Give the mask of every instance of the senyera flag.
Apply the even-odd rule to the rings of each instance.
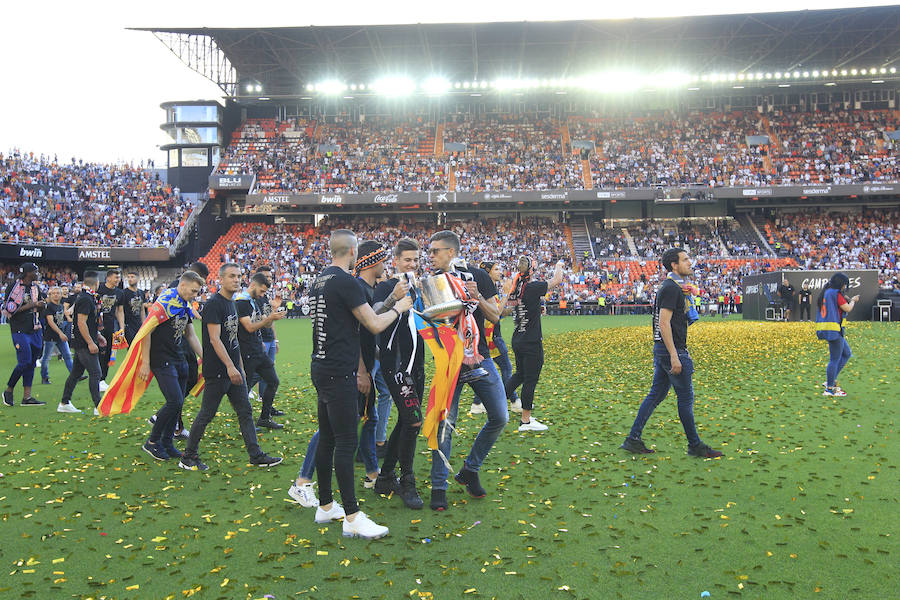
[[[455,390],[463,361],[463,343],[454,326],[427,322],[418,315],[415,315],[416,326],[422,338],[431,351],[435,362],[435,369],[429,393],[428,403],[421,433],[427,438],[429,449],[438,450],[437,432],[440,422],[446,418]]]
[[[143,344],[156,327],[171,318],[188,315],[197,318],[190,306],[178,295],[176,288],[169,288],[152,305],[144,322],[134,338],[125,358],[124,364],[117,371],[98,408],[101,415],[108,416],[123,413],[129,413],[146,390],[152,377],[145,381],[138,376]]]

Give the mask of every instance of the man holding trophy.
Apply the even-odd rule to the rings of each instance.
[[[432,491],[430,505],[433,510],[443,511],[448,508],[446,493],[452,442],[452,434],[457,418],[460,392],[464,383],[468,383],[482,401],[487,413],[487,420],[477,436],[461,470],[454,477],[473,498],[484,498],[486,493],[479,480],[479,469],[508,421],[506,396],[502,380],[490,355],[484,331],[485,318],[495,323],[499,321],[500,311],[493,297],[497,295],[495,284],[484,270],[459,260],[460,239],[453,231],[440,231],[431,236],[428,256],[436,274],[420,282],[425,309],[423,314],[436,320],[452,318],[460,335],[455,339],[462,344],[462,351],[452,338],[441,335],[440,342],[424,328],[419,329],[435,355],[436,372],[448,365],[446,382],[450,389],[435,389],[437,381],[433,383],[423,430],[433,450],[431,476]],[[445,349],[452,344],[448,360],[446,355],[440,363],[437,348]],[[449,302],[441,302],[441,297],[452,291]],[[440,308],[445,305],[449,307],[446,315],[441,314]],[[434,331],[448,329],[446,324],[442,327],[433,326]]]

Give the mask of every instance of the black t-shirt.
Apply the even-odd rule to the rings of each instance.
[[[548,283],[544,281],[531,281],[526,283],[520,303],[515,306],[513,311],[514,325],[512,340],[513,345],[542,342],[541,313],[541,299],[548,291]]]
[[[802,288],[798,295],[799,295],[800,303],[803,304],[811,304],[811,292],[808,290],[803,290]]]
[[[266,318],[272,313],[273,309],[268,297],[264,295],[257,299],[256,301],[260,309],[262,317]],[[267,343],[273,342],[275,339],[274,327],[264,327],[259,330],[262,342]]]
[[[219,358],[212,346],[210,339],[207,324],[220,324],[220,338],[232,362],[236,368],[240,368],[240,348],[238,338],[239,323],[236,309],[235,302],[224,297],[220,293],[216,293],[209,299],[204,307],[201,318],[203,322],[202,331],[202,343],[203,357],[202,374],[206,379],[221,378],[227,377],[227,367]]]
[[[490,277],[487,271],[470,264],[467,269],[473,276],[474,280],[477,284],[479,293],[486,299],[490,299],[497,295],[496,285]],[[490,352],[486,338],[484,325],[485,321],[485,316],[479,307],[473,315],[478,325],[479,331],[479,341],[478,350],[480,355],[486,359],[490,357]]]
[[[52,317],[56,327],[62,330],[65,320],[63,306],[59,304],[48,302],[42,311],[40,316],[43,334],[43,340],[46,342],[56,342],[60,341],[59,335],[48,323],[48,317]]]
[[[312,365],[323,374],[339,376],[349,375],[358,371],[360,352],[360,325],[352,313],[352,310],[366,303],[365,295],[354,277],[339,267],[331,266],[323,270],[310,287],[309,299],[310,313],[313,327],[312,334],[313,347],[312,358]]]
[[[110,344],[112,342],[111,334],[118,329],[118,323],[116,320],[116,307],[123,305],[123,290],[119,288],[109,288],[104,284],[97,287],[97,293],[99,305],[99,310],[102,318],[103,330]]]
[[[416,346],[416,357],[414,363],[414,367],[424,366],[424,351],[425,345],[414,326],[410,329],[408,317],[410,312],[406,312],[378,336],[378,342],[380,353],[380,363],[395,372],[399,370],[406,370],[413,351],[414,335]],[[374,303],[382,302],[387,299],[398,282],[397,277],[377,284],[374,293]],[[411,288],[410,292],[415,300],[415,290]]]
[[[262,343],[261,330],[250,332],[241,324],[238,329],[238,337],[241,353],[246,358],[264,354],[264,349]],[[241,298],[235,301],[236,308],[239,320],[244,317],[249,317],[252,323],[257,323],[263,319],[261,310],[257,300],[252,299],[248,294],[242,294]]]
[[[94,295],[87,292],[82,292],[77,298],[74,305],[72,345],[73,349],[88,348],[88,342],[82,335],[80,327],[78,325],[79,320],[78,315],[82,314],[86,315],[86,325],[92,342],[96,344],[97,340],[98,326],[98,302]],[[107,343],[113,343],[110,339]]]
[[[189,315],[171,317],[155,328],[151,335],[150,362],[151,368],[160,366],[166,363],[177,363],[185,360],[185,355],[182,346],[182,342],[185,337],[186,328],[191,326],[192,319]]]
[[[793,286],[789,285],[784,285],[782,284],[779,288],[779,294],[781,297],[783,303],[792,303],[794,295],[794,290]]]
[[[121,302],[124,307],[125,325],[130,331],[137,332],[143,323],[142,312],[143,305],[146,301],[146,292],[142,290],[132,290],[126,287],[122,292]]]
[[[74,293],[63,299],[62,300],[64,307],[73,307],[76,301],[79,294],[74,294]]]
[[[360,349],[363,363],[370,374],[374,366],[376,354],[376,336],[369,331],[364,327],[360,327]],[[366,301],[370,306],[374,305],[374,294],[375,288],[371,287],[362,278],[356,278],[365,297]]]
[[[37,309],[32,308],[10,315],[8,321],[12,333],[33,333],[38,330],[35,328],[36,321],[40,316]],[[23,298],[20,306],[32,302],[31,287],[25,287]],[[15,281],[7,285],[4,295],[4,301],[8,303],[13,289],[16,285]],[[39,289],[37,296],[38,300],[45,298],[45,295]],[[7,306],[7,310],[13,307]]]
[[[660,309],[665,308],[673,311],[670,323],[672,332],[673,341],[676,349],[686,349],[687,327],[687,320],[685,312],[686,306],[684,295],[680,285],[674,281],[668,278],[658,287],[653,309],[653,337],[655,342],[662,344],[663,340],[661,336],[659,325]]]

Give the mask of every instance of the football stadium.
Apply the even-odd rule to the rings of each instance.
[[[136,28],[129,35],[154,37],[188,69],[219,86],[218,98],[172,98],[158,107],[166,161],[104,163],[58,156],[54,148],[0,148],[0,263],[3,273],[1,365],[10,373],[0,413],[1,598],[414,598],[672,598],[897,598],[898,408],[900,401],[900,6],[801,11],[641,19],[212,28]]]

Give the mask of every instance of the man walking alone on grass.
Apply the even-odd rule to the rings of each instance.
[[[695,426],[693,410],[694,397],[692,383],[693,363],[686,345],[688,324],[697,318],[683,278],[692,275],[691,261],[685,250],[674,248],[665,252],[660,262],[669,273],[658,288],[653,307],[654,363],[654,374],[651,388],[641,405],[629,435],[620,447],[635,454],[654,453],[642,442],[641,435],[644,427],[655,409],[666,397],[671,386],[676,390],[678,414],[688,441],[688,455],[706,458],[715,458],[723,455],[701,441]]]

